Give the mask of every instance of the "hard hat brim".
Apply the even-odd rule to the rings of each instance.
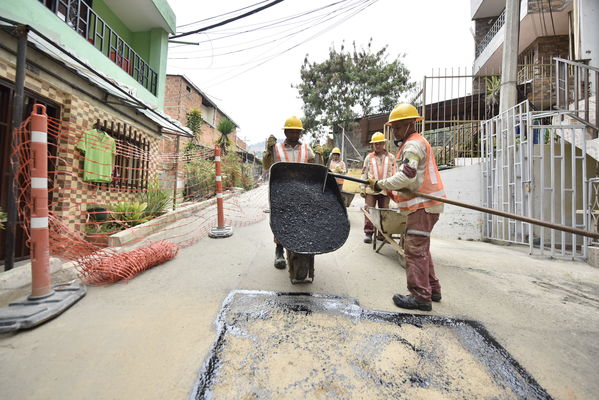
[[[372,144],[377,143],[385,142],[389,141],[387,139],[383,139],[383,140],[372,141],[372,140],[368,143]]]
[[[416,122],[424,120],[424,118],[420,116],[416,117],[410,116],[406,117],[401,117],[390,120],[384,125],[389,126],[390,126],[392,122],[408,119],[414,119],[415,121]]]
[[[283,127],[282,130],[298,130],[303,131],[304,129],[305,128],[293,127]]]

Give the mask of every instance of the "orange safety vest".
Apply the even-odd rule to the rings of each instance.
[[[332,160],[331,160],[329,165],[329,169],[332,170],[334,170],[337,166],[341,165],[343,170],[344,168],[345,170],[345,163],[342,161],[336,162]],[[335,178],[338,185],[343,185],[345,179]]]
[[[443,184],[436,163],[431,146],[427,140],[419,133],[413,133],[406,142],[404,142],[398,151],[396,161],[401,159],[401,153],[406,143],[411,140],[417,140],[426,146],[425,172],[424,181],[418,191],[424,193],[442,197],[446,197]],[[406,196],[400,192],[392,191],[393,200],[398,203],[401,211],[416,210],[444,204],[438,201],[431,200],[413,195]]]
[[[385,179],[389,177],[390,160],[388,155],[386,153],[382,163],[379,162],[379,157],[377,157],[375,151],[370,154],[370,168],[373,172],[373,179],[380,180]]]
[[[308,163],[308,159],[309,151],[307,144],[300,144],[299,155],[298,159],[291,159],[290,158],[286,150],[283,142],[275,144],[275,154],[276,162],[289,162]]]

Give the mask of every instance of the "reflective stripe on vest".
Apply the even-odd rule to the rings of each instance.
[[[308,152],[307,144],[300,144],[299,155],[298,159],[295,159],[295,150],[293,159],[290,159],[287,151],[286,151],[284,143],[277,143],[275,146],[275,154],[276,162],[291,162],[308,163],[308,156],[309,150]]]
[[[425,174],[423,184],[418,190],[421,193],[434,195],[440,197],[446,197],[443,184],[434,158],[432,148],[426,139],[418,133],[414,133],[410,137],[399,149],[396,160],[402,160],[401,154],[405,144],[412,140],[416,140],[423,144],[426,148],[425,169]],[[426,208],[442,204],[441,202],[420,197],[416,197],[416,195],[404,196],[402,193],[394,191],[393,197],[402,211],[415,210]]]
[[[387,154],[385,154],[384,159],[382,165],[378,165],[380,164],[379,156],[378,158],[374,152],[370,154],[370,161],[371,165],[370,168],[373,172],[373,179],[380,180],[385,179],[390,176],[388,176],[389,168],[390,164],[390,160]]]

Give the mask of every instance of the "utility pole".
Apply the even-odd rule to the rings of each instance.
[[[520,6],[520,0],[506,0],[505,17],[505,24],[504,28],[505,32],[503,47],[502,66],[500,96],[500,113],[516,105],[517,101],[517,63],[519,44]]]

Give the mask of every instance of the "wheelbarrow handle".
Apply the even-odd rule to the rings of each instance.
[[[364,184],[368,185],[366,184],[370,183],[366,180],[365,180],[358,178],[354,178],[356,177],[342,175],[329,172],[328,175],[332,176],[336,178],[352,181]]]

